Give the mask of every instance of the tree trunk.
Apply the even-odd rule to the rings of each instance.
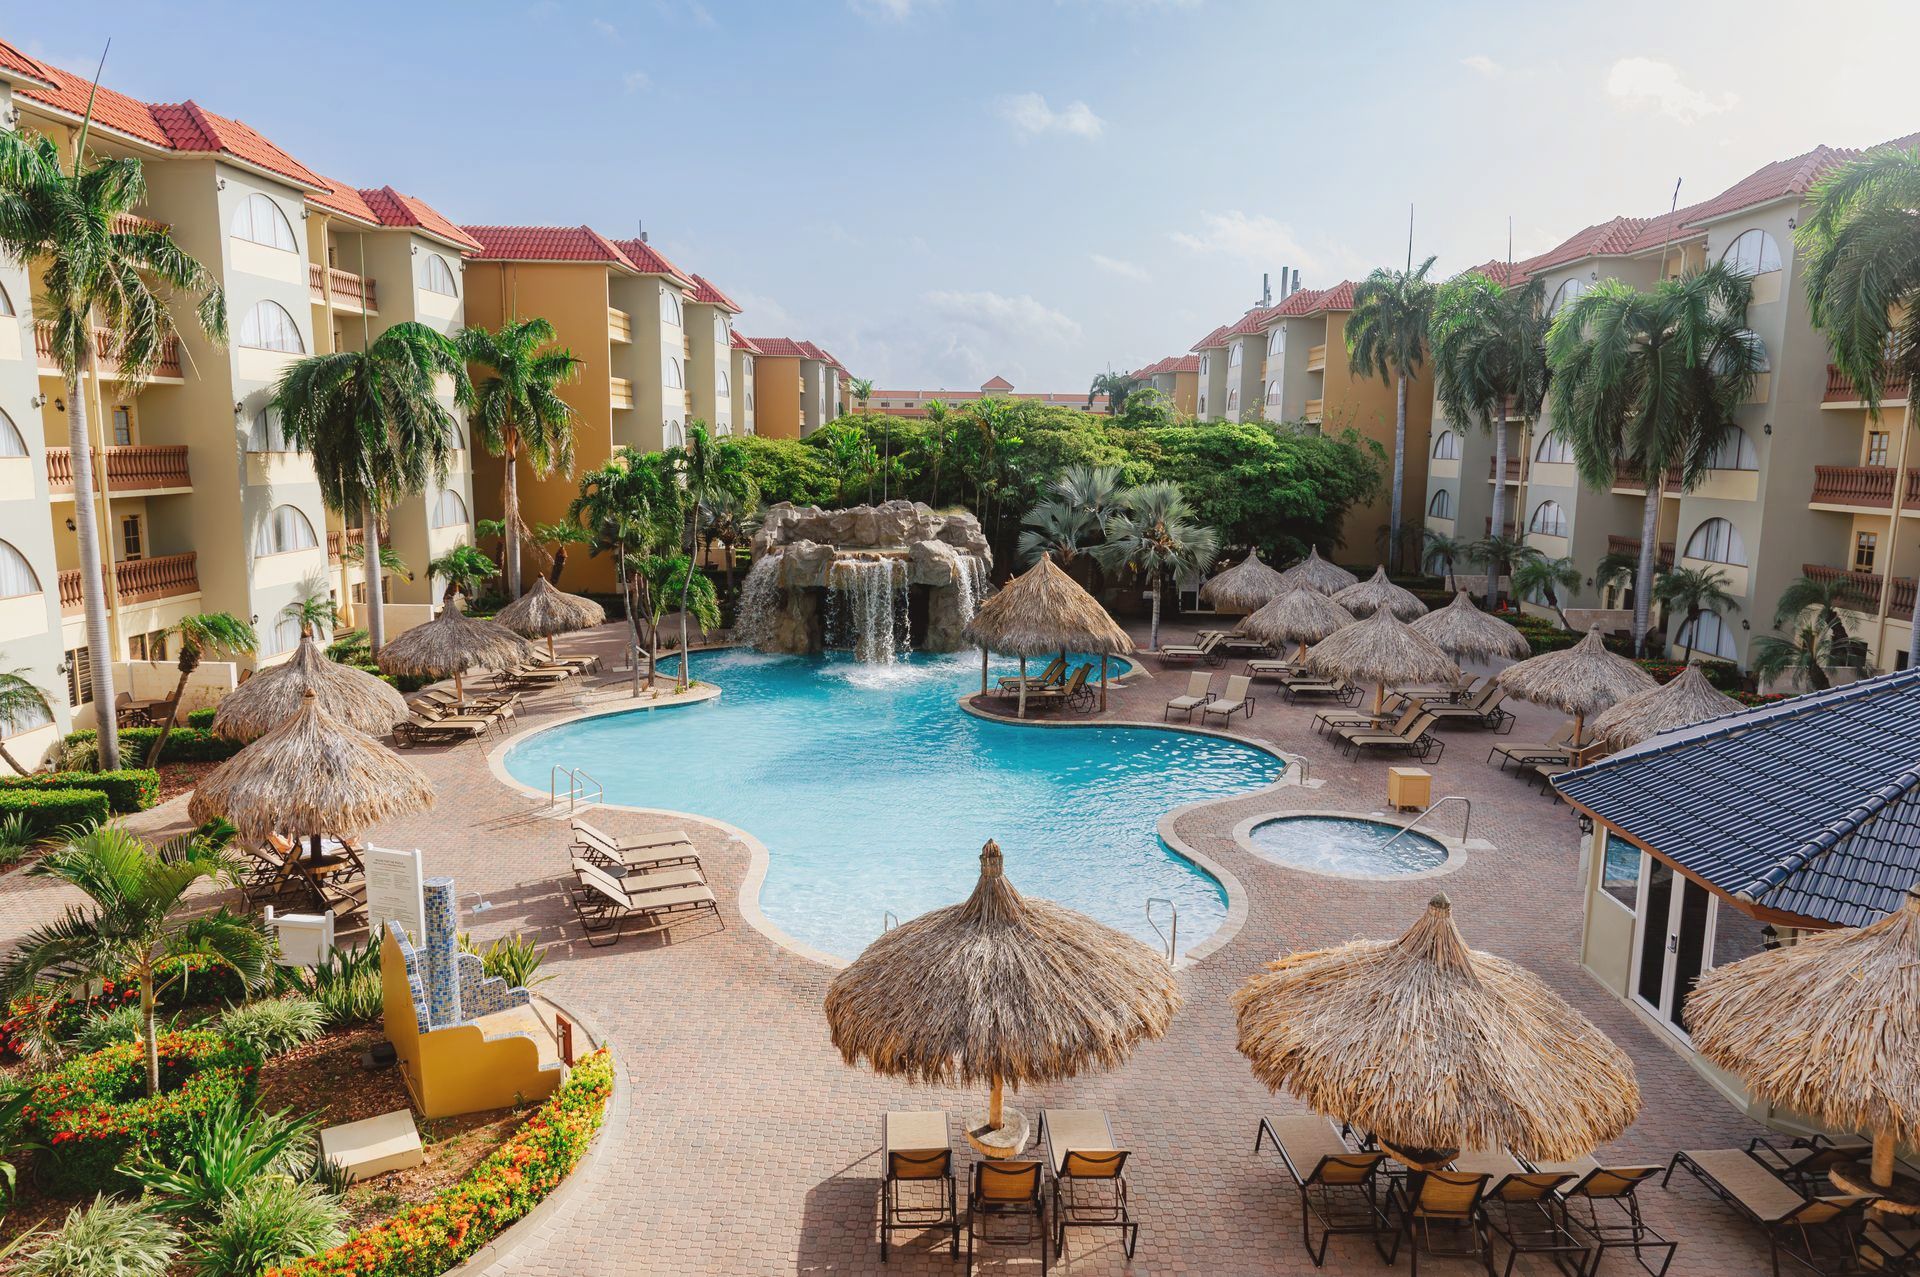
[[[139,980],[143,1043],[146,1069],[146,1092],[149,1097],[159,1094],[160,1089],[159,1059],[157,1048],[156,1015],[156,999],[153,973],[149,970],[141,973]]]
[[[1697,636],[1697,623],[1702,609],[1689,607],[1684,626],[1685,635],[1683,664],[1690,664],[1694,649],[1694,643]]]
[[[1645,657],[1648,632],[1653,578],[1657,552],[1657,534],[1664,467],[1657,468],[1648,465],[1648,487],[1643,509],[1641,548],[1637,564],[1634,607],[1633,636],[1636,655]]]
[[[1503,397],[1495,431],[1494,474],[1491,513],[1491,536],[1503,536],[1505,523],[1505,478],[1507,454],[1505,401]],[[1490,558],[1488,566],[1487,596],[1489,612],[1497,607],[1499,564]]]
[[[18,775],[25,776],[29,773],[14,757],[5,745],[4,741],[0,741],[0,758]]]
[[[699,538],[699,507],[697,501],[689,513],[688,562],[682,585],[680,603],[680,669],[676,691],[685,691],[689,685],[689,653],[688,605],[691,581],[695,568],[695,554]]]
[[[68,378],[69,442],[74,478],[74,513],[88,652],[96,716],[98,761],[101,770],[113,770],[119,767],[119,745],[113,677],[114,655],[109,637],[107,589],[117,587],[117,579],[111,587],[103,563],[94,502],[93,454],[86,405],[79,378]],[[87,333],[81,371],[89,380],[95,376],[95,350],[93,334]]]
[[[148,768],[157,768],[164,749],[179,719],[179,705],[188,681],[200,662],[200,655],[197,649],[183,637],[183,650],[178,662],[179,674],[174,695],[171,702],[169,715],[151,749],[145,763]]]
[[[561,542],[556,550],[548,574],[548,582],[557,589],[567,561],[568,551],[566,543]]]
[[[638,699],[641,689],[638,664],[640,647],[637,618],[638,614],[637,600],[634,582],[628,577],[625,550],[616,550],[616,567],[620,591],[625,604],[628,633],[628,651],[631,676],[631,694],[633,699]]]
[[[1391,504],[1389,523],[1388,569],[1390,574],[1398,570],[1402,536],[1402,504],[1405,476],[1405,456],[1407,413],[1407,380],[1404,374],[1396,378],[1396,417]]]
[[[376,655],[384,642],[384,601],[382,595],[382,566],[380,558],[380,541],[376,513],[370,501],[363,500],[361,512],[363,523],[363,549],[365,557],[365,580],[367,592],[367,629],[370,654]]]
[[[509,602],[519,598],[521,593],[521,539],[518,533],[519,515],[517,489],[516,441],[510,435],[503,450],[502,503],[504,514],[504,537],[503,556],[505,563],[507,593]]]
[[[1158,640],[1161,611],[1161,583],[1160,574],[1156,572],[1151,579],[1151,612],[1149,649],[1157,651],[1160,646]]]

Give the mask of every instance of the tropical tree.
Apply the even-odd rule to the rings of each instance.
[[[690,616],[703,630],[715,628],[721,620],[717,595],[710,579],[700,572],[689,555],[679,554],[644,556],[633,563],[631,573],[648,662],[646,688],[654,686],[661,621],[677,604],[681,617],[681,674],[675,690],[683,690],[689,685],[687,671],[687,621]]]
[[[383,574],[391,574],[408,581],[413,580],[413,572],[403,556],[389,544],[380,544],[378,551],[378,561]],[[350,566],[365,565],[367,558],[365,542],[361,541],[348,544],[343,547],[341,554],[342,561]]]
[[[37,991],[58,997],[85,996],[102,981],[132,977],[138,986],[148,1095],[157,1094],[160,1086],[155,1011],[160,993],[174,982],[190,978],[183,964],[164,976],[160,967],[165,959],[191,956],[233,970],[250,986],[266,976],[270,945],[264,933],[249,920],[221,908],[210,913],[189,905],[188,892],[202,881],[231,882],[237,877],[232,860],[191,835],[154,849],[120,826],[105,824],[77,834],[42,856],[27,873],[60,880],[85,895],[85,905],[68,905],[60,917],[31,929],[0,967],[0,998]]]
[[[1810,191],[1811,211],[1796,231],[1812,321],[1825,331],[1833,362],[1849,378],[1858,396],[1876,417],[1891,383],[1920,386],[1920,176],[1920,147],[1878,149],[1834,167]],[[1920,623],[1913,626],[1908,665],[1920,668]]]
[[[1117,415],[1124,410],[1128,398],[1142,383],[1141,379],[1129,373],[1109,370],[1095,375],[1091,383],[1087,403],[1090,410],[1096,399],[1104,395],[1107,400],[1105,412],[1109,415]]]
[[[1377,268],[1354,289],[1353,309],[1344,328],[1350,369],[1361,375],[1376,375],[1396,386],[1396,418],[1389,523],[1389,571],[1396,570],[1402,547],[1402,503],[1404,489],[1408,383],[1422,365],[1432,316],[1436,287],[1426,278],[1436,259],[1429,257],[1415,270],[1410,252],[1406,271]]]
[[[1510,568],[1512,586],[1516,597],[1537,596],[1555,612],[1564,628],[1569,628],[1561,600],[1563,594],[1570,594],[1578,589],[1583,575],[1570,557],[1550,558],[1533,547],[1526,547]]]
[[[1809,618],[1794,622],[1786,638],[1776,634],[1755,636],[1749,651],[1750,668],[1756,677],[1763,680],[1785,678],[1803,682],[1813,691],[1825,690],[1832,685],[1830,671],[1837,663],[1836,641],[1832,631]]]
[[[743,449],[727,440],[715,441],[700,420],[691,421],[685,445],[668,450],[667,456],[682,490],[686,527],[681,547],[691,568],[681,581],[681,647],[679,689],[684,690],[690,682],[688,616],[693,577],[693,557],[701,539],[703,510],[717,500],[748,500],[756,494]]]
[[[558,388],[577,379],[583,362],[566,347],[553,346],[557,332],[550,321],[539,317],[509,321],[493,332],[481,327],[464,328],[455,340],[462,357],[484,374],[474,383],[474,408],[469,422],[490,454],[502,460],[503,553],[508,599],[517,599],[521,592],[521,544],[527,533],[518,503],[518,465],[523,455],[535,477],[543,480],[556,470],[572,475],[575,410],[559,393]]]
[[[23,725],[51,721],[52,710],[46,694],[32,681],[28,670],[18,669],[8,672],[0,672],[0,724],[18,731]],[[16,774],[27,775],[27,770],[7,749],[4,738],[0,736],[0,756]]]
[[[330,633],[338,623],[340,614],[338,607],[328,594],[317,593],[296,600],[284,607],[282,615],[298,621],[302,636],[318,637],[323,633]]]
[[[1660,505],[1668,471],[1679,470],[1681,491],[1691,490],[1702,478],[1765,362],[1764,348],[1746,325],[1751,280],[1722,262],[1640,291],[1618,280],[1604,280],[1559,311],[1548,333],[1548,359],[1556,387],[1555,431],[1572,446],[1578,471],[1589,486],[1605,491],[1623,462],[1639,467],[1647,483],[1634,602],[1635,650],[1644,653],[1654,578]]]
[[[578,545],[591,547],[593,543],[592,534],[575,524],[562,522],[541,524],[535,530],[536,540],[554,547],[548,556],[550,564],[547,576],[549,583],[557,588],[568,560],[570,547]]]
[[[737,495],[723,494],[711,497],[701,503],[706,543],[718,542],[723,547],[725,592],[730,598],[733,592],[736,559],[738,547],[748,542],[759,524],[759,500],[757,492],[748,492]]]
[[[1523,425],[1539,415],[1548,381],[1544,342],[1547,326],[1539,281],[1509,289],[1474,271],[1441,284],[1435,295],[1430,336],[1437,398],[1450,420],[1462,426],[1477,425],[1493,433],[1495,481],[1492,494],[1491,521],[1496,528],[1505,524],[1508,412],[1517,410]],[[1498,583],[1489,564],[1488,599],[1496,598]]]
[[[1070,570],[1079,557],[1093,546],[1098,525],[1092,515],[1054,496],[1035,504],[1024,517],[1017,541],[1017,554],[1022,563],[1031,564],[1050,555]]]
[[[1498,584],[1501,575],[1511,577],[1514,567],[1530,553],[1536,553],[1521,538],[1494,533],[1470,542],[1470,560],[1486,567],[1491,587],[1485,602],[1489,610],[1498,608],[1500,600]]]
[[[1092,553],[1109,572],[1132,568],[1148,582],[1152,602],[1149,647],[1157,650],[1163,581],[1168,574],[1194,574],[1204,572],[1217,556],[1219,544],[1215,530],[1193,521],[1186,500],[1174,484],[1159,481],[1129,489],[1121,499],[1121,510],[1108,519],[1106,538]]]
[[[416,321],[393,324],[363,350],[310,355],[289,366],[275,385],[272,402],[281,417],[286,438],[298,449],[311,454],[324,502],[334,512],[359,516],[369,554],[365,554],[369,650],[376,654],[384,641],[380,518],[395,502],[444,480],[457,434],[457,421],[436,394],[439,377],[452,380],[456,405],[470,406],[473,394],[459,349],[452,339]]]
[[[1637,571],[1638,557],[1610,550],[1598,560],[1594,574],[1595,589],[1602,592],[1614,587],[1631,585]]]
[[[427,568],[430,576],[444,579],[443,602],[450,605],[456,592],[469,600],[474,599],[485,582],[500,574],[498,566],[475,546],[462,544],[452,548],[444,555],[430,561]]]
[[[1049,485],[1054,498],[1091,519],[1095,528],[1103,532],[1109,519],[1121,510],[1124,492],[1121,467],[1104,465],[1070,465]]]
[[[1454,578],[1457,565],[1473,560],[1475,543],[1471,539],[1446,536],[1428,530],[1425,534],[1426,560],[1429,564],[1438,559],[1443,567],[1443,576],[1449,579]],[[1494,595],[1489,594],[1490,601]]]
[[[1773,623],[1777,630],[1810,615],[1813,623],[1841,638],[1846,636],[1840,609],[1861,609],[1866,604],[1850,580],[1840,575],[1816,577],[1802,575],[1789,583],[1777,600]]]
[[[661,455],[624,453],[582,476],[577,496],[569,504],[568,517],[593,536],[593,556],[607,551],[615,556],[616,578],[628,621],[629,654],[633,696],[638,697],[641,688],[639,670],[641,647],[639,624],[644,582],[634,569],[638,561],[674,539],[680,515],[681,493]]]
[[[257,635],[248,621],[226,612],[192,614],[165,628],[163,633],[178,638],[180,647],[176,665],[178,676],[167,717],[146,759],[146,766],[156,768],[179,717],[181,700],[189,680],[208,650],[237,655],[254,652],[258,645]]]
[[[942,467],[956,443],[957,426],[944,400],[932,399],[923,405],[928,428],[925,443],[927,454],[927,465],[931,479],[930,505],[938,509]]]
[[[95,705],[111,708],[115,700],[102,553],[94,497],[94,453],[89,395],[97,389],[100,361],[112,365],[124,386],[136,388],[151,375],[176,339],[176,323],[167,303],[175,295],[193,295],[196,326],[216,344],[226,341],[225,295],[212,273],[176,243],[166,228],[135,216],[148,191],[139,159],[91,156],[87,148],[92,95],[73,145],[71,166],[63,168],[59,144],[46,135],[0,131],[0,252],[37,271],[40,286],[33,305],[65,385],[78,562]],[[98,715],[98,752],[102,768],[119,766],[118,728],[111,712]]]
[[[1718,616],[1739,607],[1738,601],[1726,588],[1728,577],[1721,570],[1677,567],[1661,575],[1654,585],[1654,596],[1663,606],[1667,615],[1680,614],[1683,618],[1680,634],[1685,653],[1684,661],[1690,664],[1698,636],[1698,624],[1701,617],[1709,613]]]

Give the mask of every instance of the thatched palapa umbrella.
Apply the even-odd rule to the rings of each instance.
[[[321,709],[335,719],[371,736],[383,736],[409,715],[405,698],[388,683],[362,670],[344,666],[329,659],[313,637],[304,633],[291,659],[256,673],[220,700],[211,728],[216,735],[249,742],[291,719],[299,711],[306,693],[314,692]]]
[[[428,677],[454,677],[456,699],[463,699],[462,676],[471,669],[505,669],[530,659],[533,650],[524,638],[495,621],[465,617],[458,595],[433,619],[387,640],[378,653],[378,662],[383,672]]]
[[[1298,645],[1296,659],[1303,657],[1308,644],[1318,642],[1354,622],[1356,618],[1346,609],[1322,593],[1305,587],[1295,587],[1289,589],[1243,620],[1238,628],[1244,634],[1275,645],[1291,642]]]
[[[1694,1049],[1714,1064],[1744,1079],[1757,1099],[1801,1113],[1819,1125],[1872,1136],[1871,1181],[1876,1189],[1892,1188],[1895,1150],[1920,1141],[1920,885],[1910,887],[1901,909],[1864,927],[1830,930],[1703,973],[1686,1002],[1685,1017]]]
[[[1384,609],[1369,617],[1342,629],[1308,649],[1307,665],[1316,672],[1350,681],[1373,681],[1376,685],[1373,713],[1380,713],[1388,683],[1458,682],[1462,674],[1453,660],[1441,648]]]
[[[1533,974],[1499,957],[1469,949],[1453,921],[1448,897],[1437,894],[1422,917],[1397,941],[1354,940],[1333,948],[1282,956],[1235,992],[1239,1049],[1269,1088],[1288,1090],[1315,1110],[1371,1133],[1410,1162],[1431,1166],[1462,1149],[1506,1149],[1526,1159],[1568,1161],[1621,1134],[1641,1104],[1632,1063],[1619,1048]]]
[[[1427,614],[1427,606],[1413,593],[1390,582],[1383,565],[1368,580],[1336,592],[1332,598],[1358,618],[1365,618],[1383,609],[1390,611],[1401,620],[1410,622]]]
[[[1634,662],[1606,650],[1597,627],[1571,647],[1526,659],[1503,670],[1494,677],[1508,692],[1530,702],[1554,707],[1574,717],[1574,746],[1582,745],[1585,720],[1616,704],[1657,686],[1655,680]]]
[[[584,597],[559,591],[545,576],[539,576],[526,594],[500,610],[494,621],[527,638],[546,638],[549,657],[554,655],[553,636],[597,627],[606,621],[606,612],[600,604]]]
[[[1469,657],[1484,660],[1500,657],[1523,660],[1532,651],[1524,635],[1514,626],[1480,609],[1462,589],[1447,607],[1434,610],[1411,622],[1411,628],[1432,640],[1458,660]]]
[[[824,1002],[833,1042],[850,1065],[863,1060],[878,1073],[930,1084],[990,1086],[990,1100],[984,1123],[969,1121],[975,1145],[1001,1149],[1024,1145],[1025,1118],[1003,1105],[1003,1086],[1049,1083],[1120,1064],[1139,1040],[1163,1036],[1180,1000],[1172,969],[1162,956],[1128,935],[1048,900],[1024,898],[1004,877],[1001,850],[990,840],[982,851],[979,883],[966,902],[926,913],[885,932],[831,982]]]
[[[1310,547],[1309,555],[1281,573],[1287,587],[1303,587],[1330,595],[1357,583],[1358,579],[1354,574],[1321,558],[1316,547]]]
[[[1106,709],[1108,656],[1133,653],[1133,642],[1098,602],[1048,556],[1044,556],[1033,566],[982,603],[963,634],[982,648],[981,693],[988,691],[988,653],[992,651],[1020,657],[1019,716],[1023,718],[1026,704],[1026,660],[1030,656],[1084,652],[1101,656],[1100,707]]]
[[[1216,574],[1202,585],[1199,591],[1199,598],[1219,611],[1228,612],[1251,613],[1286,591],[1288,587],[1281,573],[1260,560],[1257,549],[1252,549],[1240,563]]]
[[[1592,723],[1594,739],[1615,750],[1627,748],[1651,736],[1744,708],[1739,702],[1715,688],[1697,665],[1689,665],[1680,675],[1665,684],[1623,700],[1601,713]]]

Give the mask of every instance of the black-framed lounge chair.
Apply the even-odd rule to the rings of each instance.
[[[1199,638],[1195,643],[1166,645],[1160,648],[1156,654],[1164,661],[1177,660],[1195,661],[1203,660],[1211,664],[1219,664],[1223,658],[1217,650],[1222,642],[1217,632],[1210,636]]]
[[[1237,655],[1255,657],[1273,652],[1272,645],[1267,641],[1234,631],[1223,635],[1218,645],[1219,652],[1224,657]]]
[[[1018,696],[1023,681],[1029,694],[1039,689],[1056,685],[1065,682],[1067,662],[1065,656],[1056,656],[1045,668],[1039,677],[1022,679],[1019,675],[1002,677],[998,681],[999,694],[1003,696]]]
[[[1324,711],[1313,720],[1313,726],[1322,733],[1343,728],[1397,731],[1402,729],[1421,713],[1427,712],[1427,707],[1415,701],[1402,709],[1378,714],[1346,709]]]
[[[1064,1255],[1067,1227],[1118,1228],[1126,1257],[1134,1256],[1140,1226],[1131,1215],[1124,1169],[1130,1153],[1116,1145],[1107,1113],[1096,1109],[1043,1109],[1040,1120],[1040,1134],[1053,1180],[1052,1203],[1055,1257]]]
[[[1400,702],[1422,700],[1432,703],[1459,703],[1480,695],[1493,680],[1490,676],[1484,676],[1469,683],[1456,684],[1440,682],[1396,686],[1388,688],[1387,697]]]
[[[1296,703],[1304,697],[1325,698],[1337,700],[1345,704],[1352,704],[1358,700],[1362,690],[1359,685],[1342,680],[1331,680],[1315,677],[1281,680],[1289,703]]]
[[[1316,1267],[1322,1266],[1332,1235],[1366,1235],[1383,1259],[1389,1254],[1387,1241],[1392,1229],[1381,1198],[1382,1182],[1379,1173],[1385,1154],[1382,1150],[1353,1151],[1328,1119],[1313,1115],[1261,1118],[1256,1134],[1256,1156],[1264,1139],[1272,1140],[1300,1196],[1303,1245]],[[1316,1223],[1322,1229],[1317,1248],[1312,1231]]]
[[[1077,709],[1091,709],[1093,700],[1093,693],[1087,682],[1093,668],[1088,663],[1076,667],[1064,684],[1029,691],[1027,695],[1027,707]]]
[[[495,685],[499,690],[516,692],[544,690],[562,684],[574,674],[573,669],[534,666],[531,662],[500,670],[496,677]]]
[[[416,710],[413,716],[393,728],[394,743],[401,747],[432,743],[456,743],[477,738],[485,733],[493,721],[442,715],[426,710]]]
[[[1498,732],[1510,731],[1516,719],[1514,714],[1501,706],[1507,695],[1504,688],[1489,679],[1475,695],[1463,702],[1438,701],[1424,702],[1440,724],[1459,723],[1488,728]]]
[[[1303,672],[1303,667],[1294,661],[1275,659],[1255,659],[1248,662],[1246,672],[1252,679],[1273,678],[1279,681],[1284,681]]]
[[[1201,705],[1200,710],[1203,725],[1216,715],[1226,724],[1236,712],[1243,712],[1250,719],[1256,700],[1250,693],[1252,679],[1246,675],[1230,675],[1227,679],[1225,690],[1220,696]]]
[[[1756,1137],[1749,1143],[1747,1151],[1773,1173],[1807,1194],[1813,1194],[1829,1183],[1828,1174],[1833,1169],[1860,1161],[1871,1152],[1871,1142],[1858,1136],[1834,1138],[1818,1134],[1781,1143],[1765,1137]]]
[[[483,717],[491,715],[512,717],[521,699],[521,693],[497,693],[470,695],[463,700],[449,688],[432,688],[417,693],[410,702],[414,707],[424,703],[444,712],[464,716]]]
[[[1531,1171],[1506,1151],[1474,1151],[1455,1157],[1452,1170],[1489,1176],[1489,1185],[1482,1199],[1482,1212],[1493,1238],[1507,1246],[1508,1254],[1504,1274],[1510,1277],[1523,1255],[1545,1257],[1563,1271],[1584,1272],[1595,1252],[1592,1244],[1574,1233],[1558,1210],[1556,1192],[1576,1178],[1570,1171]],[[1494,1256],[1488,1253],[1489,1269]]]
[[[1410,1244],[1411,1273],[1417,1277],[1422,1252],[1438,1257],[1475,1259],[1487,1265],[1491,1250],[1491,1236],[1482,1202],[1489,1185],[1490,1175],[1463,1171],[1433,1170],[1412,1172],[1392,1189],[1399,1217],[1399,1228],[1388,1256],[1388,1263],[1395,1263],[1401,1244]]]
[[[1049,1265],[1049,1240],[1042,1183],[1042,1162],[1028,1159],[987,1159],[975,1161],[971,1172],[967,1226],[966,1273],[972,1275],[976,1245],[1029,1245],[1038,1240],[1041,1252],[1041,1270],[1044,1274]],[[989,1225],[994,1221],[1026,1221],[1019,1233],[1008,1229],[995,1233]]]
[[[1190,674],[1186,692],[1168,702],[1163,713],[1163,721],[1170,717],[1172,712],[1180,711],[1187,720],[1191,721],[1192,712],[1213,698],[1214,694],[1211,689],[1212,675],[1205,671],[1196,671]]]
[[[1664,1188],[1676,1169],[1686,1169],[1707,1188],[1766,1234],[1774,1277],[1778,1276],[1783,1255],[1817,1274],[1833,1274],[1856,1271],[1859,1259],[1853,1231],[1866,1207],[1877,1199],[1864,1195],[1804,1196],[1744,1149],[1677,1151],[1661,1181]]]
[[[703,868],[689,836],[680,829],[623,842],[584,820],[576,818],[571,821],[572,839],[569,850],[600,859],[623,871],[679,867]]]
[[[572,860],[576,884],[570,895],[591,948],[615,944],[626,932],[629,920],[638,917],[642,922],[642,930],[667,930],[678,923],[709,914],[725,928],[712,889],[703,885],[690,885],[655,891],[633,891],[601,863],[578,855]]]
[[[888,1111],[881,1116],[882,1174],[878,1197],[880,1255],[884,1263],[889,1259],[891,1233],[899,1231],[921,1232],[936,1228],[948,1230],[951,1256],[958,1257],[960,1221],[948,1114],[943,1111]],[[925,1198],[931,1188],[931,1201]]]
[[[1434,719],[1430,711],[1422,709],[1412,720],[1394,731],[1365,728],[1335,728],[1335,734],[1343,741],[1345,753],[1351,757],[1370,749],[1396,750],[1426,760],[1438,760],[1444,752],[1445,742],[1433,733]]]
[[[1527,1161],[1528,1167],[1536,1172],[1569,1174],[1573,1178],[1556,1191],[1563,1219],[1592,1247],[1595,1271],[1608,1250],[1631,1252],[1635,1261],[1652,1277],[1664,1277],[1677,1251],[1677,1243],[1667,1239],[1646,1222],[1637,1197],[1638,1187],[1663,1171],[1660,1165],[1630,1165],[1604,1166],[1590,1156],[1563,1162]]]
[[[1920,1271],[1920,1228],[1894,1228],[1879,1220],[1868,1218],[1859,1241],[1862,1267],[1868,1272],[1893,1274],[1912,1274]]]
[[[1499,759],[1499,769],[1504,770],[1511,764],[1523,764],[1531,762],[1570,762],[1574,754],[1573,743],[1574,724],[1569,720],[1548,742],[1507,742],[1494,745],[1487,756],[1489,762]]]

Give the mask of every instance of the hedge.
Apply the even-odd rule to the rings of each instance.
[[[210,729],[217,712],[217,707],[206,707],[189,711],[185,718],[185,726],[203,730]]]
[[[579,1060],[566,1081],[509,1140],[456,1183],[428,1201],[362,1230],[338,1247],[265,1272],[265,1277],[435,1277],[460,1263],[528,1213],[563,1181],[582,1157],[602,1122],[613,1079],[612,1062],[605,1047]]]
[[[68,788],[24,789],[0,788],[0,820],[18,814],[26,818],[29,833],[36,838],[46,837],[67,826],[99,824],[107,820],[110,813],[109,797],[99,790]]]
[[[106,795],[112,813],[123,814],[146,810],[158,802],[160,791],[158,771],[142,768],[131,768],[107,772],[73,771],[35,774],[23,777],[0,777],[0,790],[52,790],[67,789],[96,790]]]
[[[245,743],[216,736],[204,728],[178,727],[170,734],[163,762],[222,761],[243,749]],[[75,771],[93,771],[97,769],[96,732],[92,729],[81,729],[68,734],[62,741],[61,761],[65,769]],[[152,727],[133,727],[120,730],[119,739],[123,761],[145,761],[161,729]]]
[[[19,1057],[30,1020],[45,1018],[54,1037],[69,1039],[89,1016],[138,999],[138,985],[131,977],[124,975],[117,980],[102,981],[100,993],[87,997],[50,998],[40,994],[26,994],[9,1002],[0,1021],[0,1062]],[[160,959],[155,968],[160,987],[156,999],[157,1009],[170,1012],[184,1008],[242,1001],[248,992],[243,979],[233,968],[206,955],[190,954]]]

